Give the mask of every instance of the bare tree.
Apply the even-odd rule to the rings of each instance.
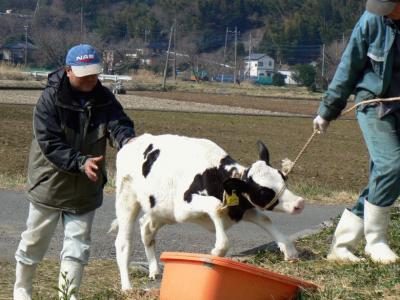
[[[317,76],[316,80],[321,83],[321,88],[325,89],[333,78],[338,65],[340,63],[341,57],[343,53],[346,46],[346,42],[342,39],[343,40],[338,40],[333,42],[327,46],[325,48],[324,54],[322,52],[320,58],[318,61],[318,68],[319,72],[317,72]],[[322,58],[323,54],[325,58]]]
[[[70,32],[67,34],[63,31],[52,28],[37,28],[33,31],[33,35],[35,42],[36,46],[38,49],[35,54],[38,65],[46,66],[59,67],[65,65],[65,56],[69,48],[73,45],[79,42],[80,36],[80,31]]]

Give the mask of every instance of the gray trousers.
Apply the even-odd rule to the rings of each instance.
[[[95,213],[94,211],[79,215],[64,212],[60,210],[49,209],[30,203],[29,209],[29,213],[27,221],[27,229],[21,235],[21,240],[15,255],[17,261],[27,265],[33,265],[39,263],[43,258],[48,248],[49,244],[57,226],[59,219],[61,219],[64,230],[64,236],[63,247],[60,256],[60,260],[72,260],[85,265],[88,263],[90,253],[91,237],[91,230]]]

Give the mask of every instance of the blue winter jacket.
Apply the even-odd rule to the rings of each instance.
[[[333,79],[324,95],[318,111],[318,114],[323,118],[330,121],[338,117],[347,104],[348,97],[353,93],[355,96],[355,103],[365,100],[383,96],[388,89],[391,81],[393,61],[393,54],[392,47],[395,37],[395,31],[389,24],[390,20],[367,12],[365,12],[355,26],[349,41]]]

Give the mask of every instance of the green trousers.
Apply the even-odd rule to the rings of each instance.
[[[379,119],[376,107],[370,106],[357,112],[357,118],[367,146],[370,158],[370,172],[368,185],[361,194],[355,206],[353,207],[352,212],[360,217],[363,217],[364,209],[364,201],[368,199],[368,202],[377,206],[384,207],[391,206],[400,194],[400,111],[396,111]]]

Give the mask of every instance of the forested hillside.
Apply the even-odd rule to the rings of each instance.
[[[292,0],[128,0],[122,1],[98,0],[0,0],[0,45],[18,40],[25,41],[25,31],[24,26],[28,26],[28,40],[43,50],[41,60],[51,65],[59,64],[67,47],[81,41],[92,43],[102,49],[129,49],[151,43],[166,45],[171,25],[176,24],[176,48],[183,53],[221,53],[227,44],[227,56],[232,55],[231,46],[234,40],[234,31],[237,27],[238,53],[244,56],[251,44],[252,51],[266,52],[281,62],[291,64],[308,62],[320,55],[321,45],[343,40],[347,38],[352,28],[364,9],[364,1],[356,0],[306,0],[302,1]]]

